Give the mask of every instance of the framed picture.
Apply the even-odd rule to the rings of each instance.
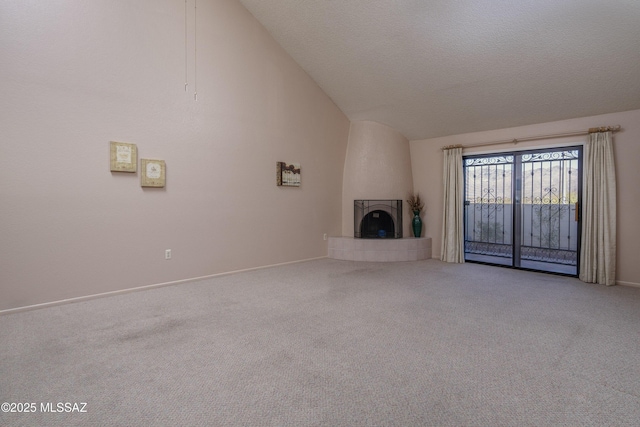
[[[141,159],[141,187],[165,187],[166,165],[164,160]]]
[[[137,146],[134,144],[111,141],[110,144],[110,170],[113,172],[124,172],[135,173],[137,169]]]
[[[300,164],[295,163],[289,164],[285,162],[277,162],[276,169],[277,186],[290,186],[299,187],[301,183],[301,173]]]

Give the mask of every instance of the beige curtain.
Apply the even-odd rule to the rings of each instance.
[[[444,154],[444,166],[443,177],[444,189],[443,220],[441,254],[441,260],[453,263],[464,263],[463,209],[463,187],[464,189],[462,154],[462,148],[451,148],[443,150]]]
[[[579,276],[582,281],[607,285],[615,285],[616,255],[616,184],[612,137],[612,132],[591,133],[584,150],[584,163],[582,225],[581,263]]]

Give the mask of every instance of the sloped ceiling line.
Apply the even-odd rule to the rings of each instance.
[[[348,0],[239,0],[266,28],[278,42],[322,88],[351,120],[372,120],[393,127],[411,140],[519,126],[640,108],[640,2],[633,0],[566,0],[540,0],[533,2],[494,0]]]

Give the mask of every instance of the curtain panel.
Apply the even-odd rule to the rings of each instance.
[[[441,260],[446,262],[457,263],[464,263],[464,237],[463,233],[464,215],[463,209],[464,187],[463,167],[462,158],[462,147],[443,149],[444,157],[443,173],[444,193],[442,238],[441,251]]]
[[[615,285],[616,262],[616,182],[613,149],[612,132],[600,132],[590,134],[584,150],[584,161],[582,225],[581,261],[579,278],[585,282],[602,284],[607,286]]]

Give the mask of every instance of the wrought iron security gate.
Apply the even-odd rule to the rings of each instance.
[[[485,156],[469,156],[464,158],[465,190],[465,259],[522,268],[577,275],[580,237],[579,208],[581,189],[581,146],[554,150],[542,150]]]

